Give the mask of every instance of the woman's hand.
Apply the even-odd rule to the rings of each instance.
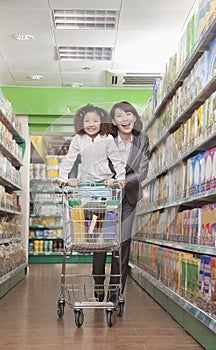
[[[72,187],[77,187],[79,183],[79,180],[75,178],[72,178],[68,179],[68,185]]]
[[[104,181],[105,186],[110,187],[115,187],[113,186],[117,183],[119,187],[120,188],[124,188],[126,185],[126,180],[118,180],[111,178],[109,178]]]
[[[113,187],[116,182],[117,182],[116,179],[111,178],[107,178],[109,179],[104,180],[104,185],[108,187]]]
[[[123,189],[126,185],[126,180],[121,179],[123,180],[118,180],[117,182],[119,186],[119,187]]]

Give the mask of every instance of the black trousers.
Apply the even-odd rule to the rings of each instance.
[[[131,205],[125,196],[122,202],[122,211],[121,226],[123,241],[121,244],[121,255],[122,277],[122,294],[124,291],[125,285],[127,277],[129,257],[130,255],[130,249],[132,229],[135,213],[136,205]],[[94,252],[93,257],[93,271],[92,271],[94,278],[95,284],[102,285],[104,282],[105,278],[106,252]],[[116,254],[116,252],[113,252],[112,255],[110,278],[109,284],[120,284],[119,278],[111,275],[119,275],[120,271],[120,262],[119,258]],[[126,238],[124,241],[124,236]]]
[[[107,253],[105,252],[94,252],[93,257],[93,272],[95,283],[96,284],[101,285],[104,283],[105,277],[105,273],[106,257]],[[122,294],[124,290],[127,277],[128,265],[130,253],[130,250],[131,238],[126,241],[122,242],[121,246],[121,250],[122,272],[122,292],[121,290]],[[119,279],[120,267],[119,265],[120,261],[120,257],[116,255],[116,251],[112,253],[111,269],[110,273],[111,277],[109,282],[110,286],[115,285],[119,285],[120,281]],[[113,276],[116,275],[118,276]]]

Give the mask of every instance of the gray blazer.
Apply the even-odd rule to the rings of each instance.
[[[136,205],[138,201],[142,196],[141,187],[141,182],[147,177],[149,160],[149,142],[147,134],[142,132],[137,135],[133,135],[133,140],[128,159],[126,166],[126,179],[127,183],[125,189],[125,194],[128,200],[132,205]],[[115,140],[117,144],[117,136]]]
[[[149,141],[147,135],[143,133],[138,134],[140,135],[133,135],[133,141],[127,163],[126,168],[126,179],[127,183],[125,189],[125,194],[127,198],[130,203],[136,205],[138,201],[142,196],[141,187],[141,182],[147,177],[149,160]]]

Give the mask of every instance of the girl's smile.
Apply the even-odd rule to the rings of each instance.
[[[95,138],[98,134],[100,131],[101,123],[101,119],[99,115],[94,112],[87,112],[83,120],[83,126],[85,133],[89,135],[91,138]]]

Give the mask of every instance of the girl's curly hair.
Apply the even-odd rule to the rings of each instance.
[[[100,118],[101,122],[100,131],[100,135],[107,135],[111,133],[112,127],[111,121],[108,112],[107,112],[103,109],[90,104],[80,108],[75,114],[74,121],[74,127],[77,134],[81,135],[85,134],[83,121],[86,114],[86,113],[91,112],[95,112]]]

